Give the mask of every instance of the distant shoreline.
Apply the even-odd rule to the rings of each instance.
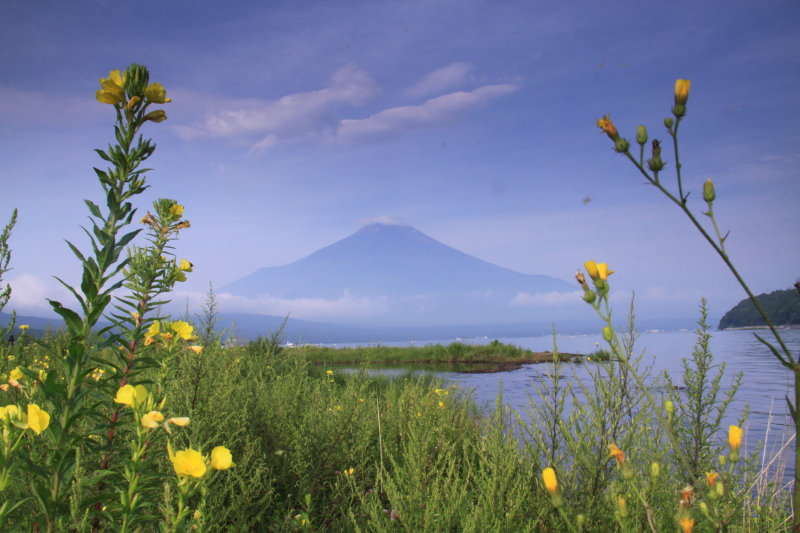
[[[730,327],[719,330],[722,331],[728,331],[751,330],[764,330],[769,329],[769,326],[764,325],[762,326],[752,326]],[[800,324],[793,324],[789,325],[782,325],[774,326],[778,329],[800,329]]]

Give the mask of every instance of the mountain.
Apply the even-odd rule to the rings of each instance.
[[[550,320],[550,315],[532,316],[538,296],[569,293],[579,290],[577,285],[554,277],[519,273],[476,258],[444,244],[409,226],[371,224],[350,236],[292,263],[282,266],[261,268],[251,274],[220,288],[219,292],[252,299],[266,297],[284,300],[321,299],[332,301],[345,298],[371,303],[378,311],[366,320],[373,323],[414,325],[436,324],[526,322],[536,319]],[[346,317],[340,317],[337,322],[347,321]]]
[[[775,326],[783,326],[787,325],[794,326],[800,325],[800,298],[797,290],[791,289],[774,291],[755,296]],[[734,307],[724,314],[719,324],[719,329],[766,326],[766,322],[748,297],[741,301]]]

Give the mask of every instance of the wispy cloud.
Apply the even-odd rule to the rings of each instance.
[[[454,123],[463,118],[466,113],[484,106],[492,99],[509,94],[517,90],[517,86],[512,84],[499,84],[480,87],[470,92],[460,91],[430,99],[421,105],[398,107],[384,110],[365,119],[355,120],[351,119],[342,121],[336,135],[338,141],[344,144],[354,144],[391,139],[413,131],[440,127]]]
[[[74,297],[62,286],[56,282],[28,274],[22,274],[8,281],[12,289],[11,297],[6,307],[6,311],[13,309],[22,314],[34,314],[38,316],[49,316],[53,314],[52,308],[46,299],[58,300],[68,307],[74,305]]]
[[[511,304],[515,306],[544,306],[549,307],[556,306],[577,304],[582,302],[583,291],[576,291],[569,293],[561,293],[557,292],[545,293],[538,293],[532,294],[525,292],[520,292],[511,300]]]
[[[208,98],[198,98],[212,109],[205,120],[194,124],[174,126],[174,130],[182,139],[189,140],[205,137],[230,139],[250,145],[251,153],[263,152],[280,143],[314,143],[328,145],[352,145],[392,139],[417,130],[441,127],[459,121],[470,111],[484,106],[492,99],[514,92],[518,86],[511,84],[485,85],[468,92],[460,91],[432,98],[419,105],[389,108],[362,119],[341,119],[342,108],[358,108],[381,94],[382,88],[364,71],[350,63],[336,71],[327,87],[319,90],[292,94],[273,101],[253,99],[232,101],[226,104],[214,103]],[[453,64],[428,75],[413,92],[419,95],[448,88],[459,83],[466,73],[466,64]]]
[[[406,94],[412,97],[424,97],[436,94],[440,94],[447,90],[463,86],[469,79],[469,73],[472,69],[471,65],[461,62],[457,62],[436,70],[426,75],[417,83],[406,90]]]

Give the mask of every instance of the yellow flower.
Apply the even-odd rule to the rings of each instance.
[[[596,121],[598,127],[604,132],[613,140],[616,140],[619,136],[618,131],[607,114],[602,118]]]
[[[166,113],[162,110],[156,110],[146,114],[143,118],[144,121],[151,121],[155,123],[160,123],[167,119]]]
[[[171,102],[172,100],[166,97],[166,90],[161,84],[157,83],[151,83],[145,90],[145,98],[153,103],[162,104]]]
[[[168,422],[179,426],[186,426],[190,423],[190,419],[187,417],[173,417],[168,420]]]
[[[174,332],[184,340],[188,340],[192,337],[193,328],[191,325],[183,321],[177,321],[172,323],[171,327]]]
[[[678,79],[675,85],[675,104],[681,106],[685,105],[688,99],[689,92],[690,88],[690,80]]]
[[[17,367],[11,371],[9,375],[9,380],[18,380],[24,377],[23,373],[21,372],[19,367]]]
[[[97,91],[96,92],[96,99],[102,103],[109,104],[118,104],[122,102],[124,98],[124,77],[121,75],[119,70],[114,70],[109,73],[109,78],[101,78],[100,82],[102,89]]]
[[[203,349],[203,347],[199,346],[190,346],[189,349],[193,351],[197,354],[201,353]]]
[[[207,468],[199,451],[191,449],[179,451],[173,455],[171,454],[170,459],[177,475],[181,478],[187,476],[198,478],[202,477],[205,473]]]
[[[28,426],[38,435],[49,426],[50,416],[47,412],[43,411],[35,404],[29,404],[27,408],[28,422]]]
[[[556,474],[553,468],[547,467],[549,468],[544,469],[542,473],[543,480],[546,488],[550,494],[555,494],[558,490],[558,484]]]
[[[148,346],[154,342],[153,338],[151,337],[145,337],[144,344],[144,346]]]
[[[23,331],[23,332],[29,329],[30,326],[28,325],[21,325],[20,324],[19,329]]]
[[[608,269],[608,265],[605,263],[599,263],[601,264],[597,264],[597,267],[599,278],[606,282],[609,275],[614,273],[614,271],[609,271]]]
[[[599,273],[596,262],[592,260],[585,263],[584,265],[586,269],[588,274],[591,278],[595,280],[599,278]]]
[[[630,515],[627,507],[627,503],[622,495],[618,495],[618,511],[621,518],[626,518]]]
[[[625,463],[626,461],[625,455],[623,451],[618,448],[615,444],[607,445],[610,452],[610,457],[614,457],[616,459],[617,463],[621,465]]]
[[[741,445],[742,429],[736,426],[731,425],[729,428],[729,443],[731,450],[738,451]]]
[[[144,403],[148,396],[146,388],[142,385],[133,386],[128,384],[119,389],[117,393],[114,402],[119,403],[133,407],[134,405]]]
[[[235,465],[232,460],[232,456],[229,450],[223,446],[216,446],[211,453],[211,461],[210,465],[212,469],[219,470],[225,470]]]
[[[333,371],[332,370],[328,370],[327,369],[326,374],[330,376],[333,375]]]
[[[180,263],[180,270],[186,272],[192,272],[192,270],[193,264],[185,259],[182,259]]]
[[[160,322],[156,319],[151,325],[145,334],[146,339],[147,338],[151,338],[158,334],[160,331]]]
[[[715,487],[717,478],[720,474],[716,472],[706,472],[706,477],[707,483],[709,487]]]
[[[679,520],[680,528],[681,526],[682,533],[692,533],[695,520],[691,518],[684,517]]]
[[[9,419],[13,418],[17,418],[19,414],[19,411],[16,405],[8,405],[4,407],[0,407],[0,420],[3,420],[7,415]]]
[[[439,402],[438,404],[440,408],[443,408],[444,407],[444,403],[443,402]]]
[[[354,469],[352,468],[348,468],[350,469],[346,469],[342,472],[346,475],[351,475],[351,477],[354,473]]]
[[[602,263],[598,264],[593,260],[585,263],[584,265],[589,275],[595,282],[598,280],[607,281],[608,276],[614,273],[614,271],[609,271],[607,263]]]
[[[174,204],[169,210],[171,215],[181,217],[184,211],[184,206],[178,204]]]
[[[157,411],[150,411],[150,412],[142,416],[141,421],[142,426],[152,429],[158,427],[159,423],[164,420],[163,414]]]

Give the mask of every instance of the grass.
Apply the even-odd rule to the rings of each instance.
[[[315,346],[306,346],[287,348],[286,353],[316,365],[359,364],[477,364],[512,365],[553,362],[553,352],[537,352],[495,340],[485,345],[454,342],[448,345],[430,344],[422,346],[397,347],[380,345],[339,348]],[[568,361],[574,357],[581,357],[575,354],[558,353],[559,361]]]

